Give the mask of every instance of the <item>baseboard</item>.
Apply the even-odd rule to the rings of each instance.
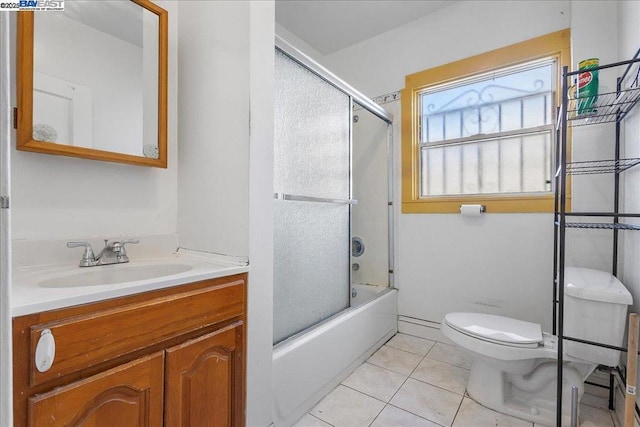
[[[401,333],[439,342],[449,344],[453,344],[449,339],[444,336],[440,330],[440,323],[404,316],[398,316],[398,332]]]

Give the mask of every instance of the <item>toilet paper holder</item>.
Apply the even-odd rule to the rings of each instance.
[[[480,216],[480,214],[485,213],[486,213],[486,205],[466,204],[462,204],[464,205],[460,205],[460,213],[465,216]]]

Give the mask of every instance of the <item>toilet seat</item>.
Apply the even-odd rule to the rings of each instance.
[[[450,313],[446,315],[444,320],[446,324],[457,331],[474,338],[489,342],[506,346],[522,348],[536,348],[543,344],[543,337],[541,325],[516,319],[493,315],[478,313]]]

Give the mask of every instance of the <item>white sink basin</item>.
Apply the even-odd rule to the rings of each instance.
[[[47,288],[63,288],[93,286],[117,284],[151,279],[183,273],[193,269],[191,265],[180,263],[168,263],[165,264],[129,265],[118,264],[102,266],[80,268],[68,273],[40,281],[37,286]]]

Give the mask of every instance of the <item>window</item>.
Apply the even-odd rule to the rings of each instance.
[[[408,76],[402,93],[403,139],[403,212],[458,212],[461,203],[478,203],[486,205],[488,212],[553,212],[552,182],[556,107],[559,103],[560,68],[569,62],[569,31],[565,30]]]

